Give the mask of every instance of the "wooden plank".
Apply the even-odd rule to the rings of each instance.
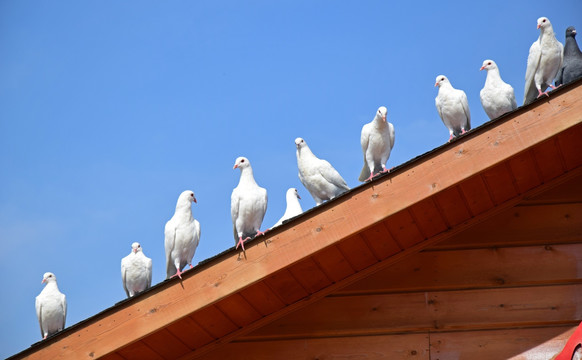
[[[218,338],[237,329],[237,326],[228,318],[215,306],[212,305],[205,308],[201,311],[195,313],[191,316],[196,323],[213,337]]]
[[[467,136],[370,184],[364,185],[294,220],[293,226],[250,243],[247,247],[247,260],[237,261],[238,252],[232,251],[187,273],[183,281],[173,280],[165,282],[136,299],[122,304],[91,319],[70,331],[64,331],[52,340],[44,342],[25,353],[32,358],[53,358],[59,355],[82,359],[89,359],[110,353],[136,339],[140,339],[157,330],[266,278],[271,274],[338,243],[361,230],[365,229],[410,206],[510,158],[523,151],[555,136],[581,122],[582,103],[579,99],[582,93],[582,85],[576,85],[557,92],[550,101],[516,111],[512,115],[473,131]],[[559,114],[556,107],[559,102],[568,104]],[[536,158],[538,167],[543,168],[546,164],[540,158]],[[267,247],[263,245],[263,239],[269,243]],[[553,158],[545,158],[548,163]]]
[[[563,133],[558,136],[558,144],[560,151],[560,153],[568,169],[573,169],[578,166],[582,165],[582,151],[580,150],[582,139],[582,125],[579,125],[572,128],[568,131]]]
[[[493,168],[488,169],[482,174],[482,178],[486,185],[489,193],[495,205],[498,205],[518,195],[515,180],[509,170],[508,163],[503,163],[492,167]]]
[[[374,294],[385,293],[408,292],[506,287],[576,283],[582,283],[580,264],[582,264],[582,243],[578,244],[502,248],[441,251],[423,251],[338,291],[333,294],[341,295]]]
[[[191,349],[197,349],[209,343],[214,340],[209,333],[205,331],[190,317],[186,317],[172,324],[166,328],[170,333]]]
[[[117,353],[124,358],[127,359],[160,360],[164,360],[165,359],[155,352],[142,342],[138,341],[127,346],[119,350]]]
[[[243,360],[302,359],[308,360],[319,359],[396,359],[429,360],[428,343],[428,336],[424,334],[403,335],[333,338],[272,341],[256,342],[237,342],[226,344],[219,349],[208,354],[203,358],[210,360],[239,359]]]
[[[360,236],[362,236],[373,251],[376,256],[380,259],[385,259],[391,256],[396,254],[402,250],[396,241],[392,237],[383,223],[380,223],[360,233]]]
[[[454,186],[439,193],[434,197],[436,205],[440,209],[444,216],[447,224],[451,227],[470,219],[472,216],[458,186]]]
[[[582,203],[574,203],[570,204],[558,204],[519,206],[509,209],[498,215],[473,227],[468,231],[458,234],[430,248],[435,249],[474,248],[542,244],[555,244],[573,242],[580,242],[582,238]]]
[[[233,294],[235,295],[222,299],[220,302],[216,303],[216,307],[230,319],[234,323],[239,327],[245,326],[253,322],[262,317],[262,315],[258,312],[239,294]]]
[[[155,352],[162,355],[165,359],[170,360],[178,358],[188,353],[192,350],[182,343],[179,339],[172,335],[169,331],[165,329],[161,331],[150,335],[150,336],[143,338],[141,342],[145,344]]]
[[[332,284],[332,282],[318,266],[312,258],[308,258],[289,268],[289,271],[293,274],[294,278],[298,280],[303,288],[307,290],[310,295]]]
[[[338,245],[338,247],[342,254],[356,271],[359,271],[368,267],[378,262],[378,258],[376,258],[364,240],[360,235],[356,235],[350,237]]]
[[[542,180],[539,174],[531,151],[526,151],[509,160],[508,164],[520,194],[532,189],[541,184]]]
[[[564,172],[564,168],[558,148],[556,139],[552,138],[547,140],[536,146],[532,150],[538,168],[542,175],[544,182],[546,182],[558,176]]]
[[[288,270],[282,270],[265,279],[265,283],[277,294],[279,298],[283,300],[286,305],[291,304],[307,296],[308,293]]]
[[[264,282],[259,282],[241,291],[240,295],[260,313],[264,316],[272,313],[284,307],[285,305]]]
[[[414,220],[407,209],[397,213],[389,217],[384,223],[399,245],[405,249],[421,242],[425,239],[424,235],[420,231]]]
[[[330,247],[318,253],[313,256],[314,260],[330,279],[336,282],[340,281],[355,273],[355,271],[344,256],[342,254],[336,246]]]
[[[111,353],[99,359],[102,360],[127,360],[120,355],[116,353]]]
[[[335,296],[325,298],[304,308],[300,311],[288,315],[241,338],[245,340],[253,340],[345,336],[431,331],[470,330],[548,325],[577,324],[582,318],[582,308],[578,305],[582,299],[582,284],[451,291],[444,291],[417,293],[371,294],[364,296]]]
[[[421,230],[421,233],[426,237],[431,237],[448,229],[447,225],[442,217],[440,212],[432,198],[422,201],[412,206],[410,211],[416,223]]]
[[[430,338],[431,346],[431,355],[433,359],[461,359],[482,360],[499,359],[522,360],[549,360],[560,351],[576,328],[571,326],[564,327],[551,327],[524,329],[513,329],[481,331],[432,333]]]
[[[480,175],[476,175],[460,183],[459,186],[472,215],[478,215],[494,207],[494,204],[488,191],[485,183]]]
[[[571,179],[563,184],[535,196],[524,199],[523,204],[528,205],[555,204],[578,203],[582,203],[582,185],[582,175]]]

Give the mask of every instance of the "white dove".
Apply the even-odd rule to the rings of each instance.
[[[480,98],[482,106],[490,119],[494,119],[517,108],[517,105],[513,87],[502,80],[497,64],[492,60],[485,60],[479,70],[487,70],[487,75],[484,87],[480,92]]]
[[[121,260],[121,271],[123,287],[128,297],[130,297],[151,287],[152,273],[152,261],[150,258],[146,257],[142,250],[141,246],[138,242],[134,242],[131,247],[132,247],[132,252]]]
[[[378,109],[373,120],[362,127],[361,134],[361,144],[364,157],[364,164],[361,173],[359,177],[359,181],[370,181],[376,174],[390,171],[386,167],[386,163],[389,157],[395,141],[395,132],[393,124],[386,121],[387,113],[387,108],[381,105]]]
[[[553,89],[557,88],[552,83],[562,66],[563,56],[563,45],[557,40],[549,19],[545,17],[542,17],[537,20],[537,27],[540,31],[539,39],[531,45],[527,62],[527,66],[525,80],[524,101],[524,105],[533,101],[537,98],[543,95],[549,96],[547,92],[544,92],[548,86]]]
[[[45,339],[49,336],[59,331],[63,330],[65,326],[67,307],[66,297],[58,289],[56,277],[52,272],[46,272],[43,277],[42,283],[46,283],[46,285],[39,295],[36,298],[35,307],[36,305],[36,313],[39,321],[41,332],[41,336]]]
[[[327,160],[320,159],[315,156],[302,138],[297,138],[295,142],[297,150],[296,152],[299,174],[298,172],[299,179],[315,200],[316,204],[319,205],[325,200],[329,200],[350,189],[343,178],[340,175],[331,165]]]
[[[194,255],[200,239],[200,223],[193,217],[191,206],[192,202],[197,203],[194,193],[190,190],[186,190],[181,193],[177,201],[175,212],[171,219],[165,224],[165,240],[166,268],[167,278],[177,276],[181,279],[182,270],[187,263],[192,269],[192,259]]]
[[[282,224],[284,220],[292,218],[302,213],[303,211],[299,202],[300,197],[296,188],[289,188],[286,193],[286,210],[284,214],[278,221],[274,226],[278,226]]]
[[[260,187],[255,181],[251,165],[248,159],[244,157],[238,157],[235,162],[233,169],[240,168],[240,177],[238,185],[233,190],[231,196],[231,216],[233,224],[233,231],[237,250],[240,245],[245,252],[244,242],[252,237],[265,234],[259,230],[266,212],[268,199],[266,189]]]
[[[438,94],[435,100],[435,104],[440,117],[445,125],[449,130],[450,135],[449,142],[455,137],[471,129],[471,117],[467,97],[464,91],[453,88],[447,77],[443,75],[439,75],[436,79],[435,87],[439,86]]]

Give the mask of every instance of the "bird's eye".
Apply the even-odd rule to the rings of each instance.
[[[246,161],[243,159],[242,158],[241,163],[244,163]]]
[[[491,65],[493,63],[489,62],[488,65]]]
[[[545,24],[546,20],[546,19],[544,19],[543,21]]]

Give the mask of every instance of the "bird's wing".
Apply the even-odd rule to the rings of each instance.
[[[121,269],[122,281],[123,287],[128,297],[129,297],[129,292],[127,288],[126,281],[126,266],[124,260],[126,259],[122,259],[121,264]]]
[[[263,220],[267,210],[268,199],[267,190],[263,188],[259,188],[261,192],[261,210],[260,208],[261,214],[260,213],[261,224]]]
[[[361,172],[359,176],[359,181],[364,181],[369,178],[370,174],[370,170],[366,160],[366,154],[369,143],[369,129],[368,125],[370,124],[366,124],[362,127],[361,136],[361,145],[363,153],[364,164]]]
[[[239,215],[240,197],[238,193],[237,188],[235,188],[232,193],[231,196],[231,216],[233,224],[233,232],[235,241],[238,241],[239,238],[238,233],[236,227],[236,220],[238,219]]]
[[[539,66],[541,55],[541,51],[539,39],[531,45],[527,61],[526,75],[525,78],[524,104],[532,99],[535,99],[536,94],[537,90],[534,79],[536,73]]]
[[[467,126],[466,126],[465,130],[470,130],[471,126],[471,117],[467,97],[464,91],[461,91],[460,102],[466,117],[467,123],[466,121]]]
[[[350,189],[345,181],[337,171],[329,162],[325,160],[319,159],[320,163],[318,167],[320,173],[324,178],[326,180],[336,186],[343,189],[348,190]]]
[[[174,248],[175,244],[176,232],[176,228],[173,223],[172,219],[166,223],[165,230],[165,241],[166,263],[166,267],[167,275],[170,276],[176,272],[175,266],[171,258],[171,253]]]
[[[37,297],[35,302],[36,312],[39,323],[41,333],[41,337],[45,338],[44,337],[44,334],[42,328],[43,328],[42,311],[42,305],[41,301]]]
[[[61,327],[61,329],[64,329],[65,327],[67,311],[67,307],[66,296],[63,294],[61,294],[60,304],[63,315]]]
[[[149,288],[151,287],[152,277],[152,260],[148,258],[146,260],[146,270],[147,284],[147,288]]]
[[[388,124],[389,128],[389,132],[390,146],[391,151],[393,149],[395,142],[395,129],[392,123],[390,123]]]

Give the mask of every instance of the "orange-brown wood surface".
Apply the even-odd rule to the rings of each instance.
[[[262,336],[270,328],[269,337],[281,330],[275,324],[302,318],[322,325],[312,327],[325,337],[330,328],[324,314],[336,321],[335,335],[352,330],[367,334],[362,317],[375,329],[388,333],[392,322],[405,331],[412,330],[488,329],[492,326],[513,326],[538,327],[546,321],[550,326],[571,325],[581,317],[574,304],[580,295],[580,287],[566,261],[556,276],[535,280],[525,275],[527,267],[501,274],[481,262],[474,262],[496,276],[497,286],[483,276],[475,278],[476,285],[461,277],[451,275],[453,268],[439,265],[449,279],[437,279],[437,288],[419,292],[419,287],[431,285],[418,283],[402,293],[392,293],[386,289],[356,296],[341,293],[340,289],[380,273],[426,249],[422,256],[443,252],[462,269],[475,264],[459,260],[460,251],[496,246],[515,252],[518,246],[529,245],[521,254],[545,261],[560,261],[558,254],[549,260],[535,244],[580,244],[580,203],[558,188],[573,187],[580,183],[582,171],[582,152],[578,150],[582,135],[582,82],[565,87],[550,98],[531,105],[488,125],[369,184],[363,186],[276,229],[247,246],[246,258],[232,250],[185,274],[184,281],[170,280],[137,297],[112,308],[22,354],[31,359],[63,358],[92,359],[110,354],[110,358],[192,358],[206,356],[233,340]],[[566,199],[548,200],[542,196],[553,191]],[[347,305],[346,318],[334,316],[330,309],[342,310]],[[303,335],[300,323],[285,327]],[[455,282],[458,289],[445,287],[442,282]],[[499,286],[499,278],[508,280],[511,285]],[[164,338],[168,338],[169,350],[164,350]],[[541,291],[550,294],[539,300]],[[445,260],[431,259],[437,265]],[[577,248],[572,256],[577,259],[579,252]]]

